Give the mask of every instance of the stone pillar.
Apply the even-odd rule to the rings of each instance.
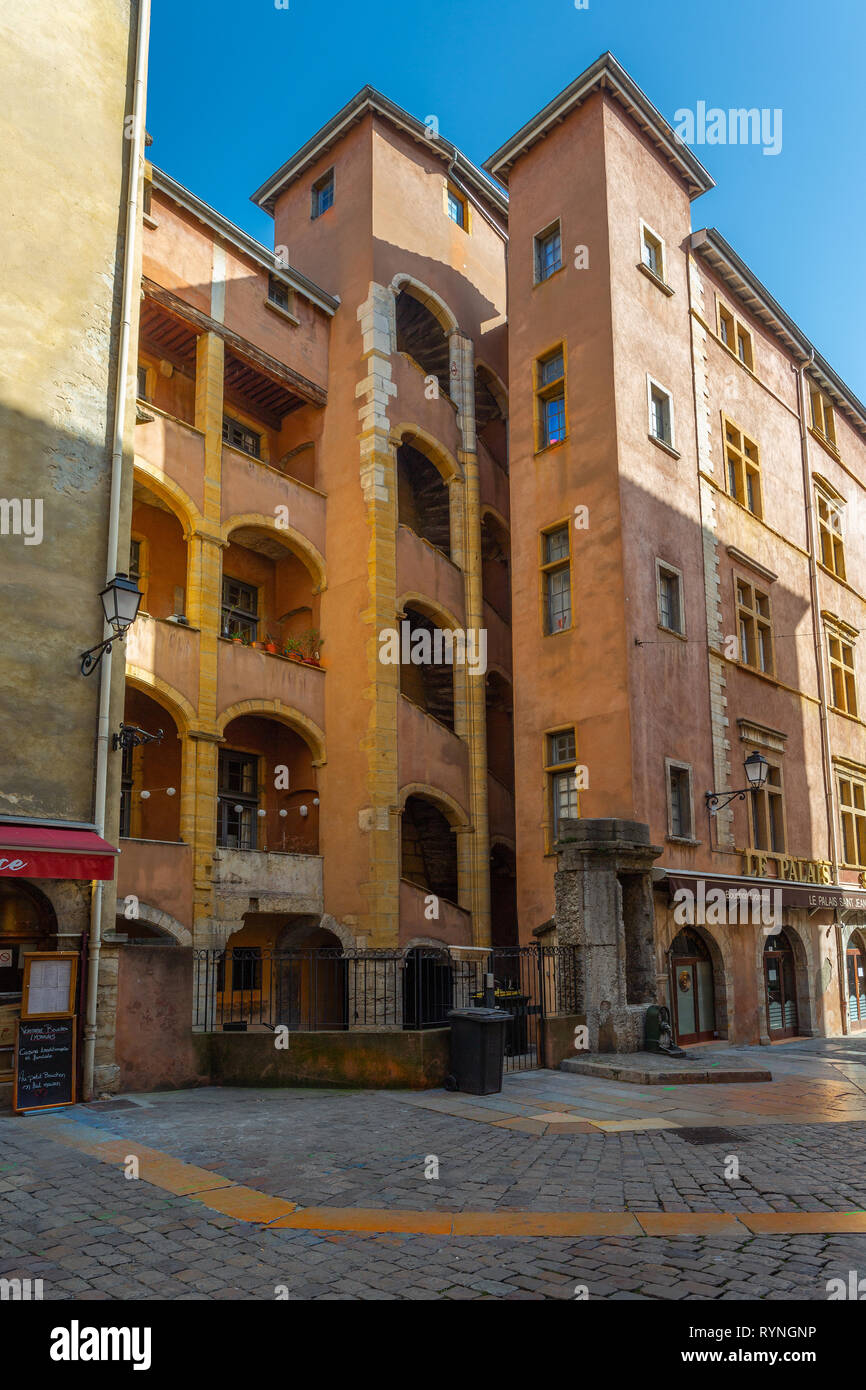
[[[564,820],[557,848],[558,867],[555,879],[555,915],[558,944],[573,944],[580,948],[578,1010],[586,1016],[591,1052],[633,1052],[643,1048],[645,1007],[656,1001],[652,867],[663,848],[650,844],[648,825],[619,819]]]

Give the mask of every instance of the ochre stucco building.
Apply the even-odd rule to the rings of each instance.
[[[147,169],[130,564],[145,597],[127,646],[126,721],[164,736],[127,754],[122,777],[117,937],[253,952],[299,947],[439,949],[454,956],[571,937],[554,918],[557,846],[575,821],[647,826],[651,914],[641,970],[629,969],[631,889],[622,875],[609,907],[621,936],[623,1005],[668,1004],[679,1039],[758,1042],[865,1025],[866,726],[860,712],[866,584],[866,409],[715,230],[693,231],[692,205],[712,178],[609,54],[604,56],[478,169],[437,132],[367,87],[259,188],[253,200],[274,218],[274,250],[265,248],[155,167]],[[675,894],[753,886],[781,894],[772,923],[677,917]],[[475,662],[402,664],[384,659],[388,635],[484,634]],[[747,785],[744,760],[757,753],[765,762],[761,787],[724,803]]]

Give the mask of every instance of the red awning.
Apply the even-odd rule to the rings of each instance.
[[[112,880],[114,876],[116,855],[120,852],[92,831],[20,825],[0,825],[0,875],[28,879]]]

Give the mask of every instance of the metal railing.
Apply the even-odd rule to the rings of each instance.
[[[272,1031],[282,1025],[293,1031],[426,1029],[447,1026],[449,1009],[484,1004],[486,977],[493,974],[495,1003],[512,1015],[506,1034],[506,1056],[528,1066],[538,1064],[540,1019],[578,1011],[577,949],[571,946],[532,946],[493,950],[464,960],[433,948],[416,948],[406,953],[386,950],[345,951],[338,947],[297,948],[283,951],[249,947],[195,951],[193,1027],[195,1031]]]

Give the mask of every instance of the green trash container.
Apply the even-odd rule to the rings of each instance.
[[[503,1010],[473,1007],[464,1009],[451,1010],[448,1015],[451,1026],[451,1070],[456,1089],[469,1094],[482,1095],[494,1094],[501,1091],[506,1027],[511,1016]]]

